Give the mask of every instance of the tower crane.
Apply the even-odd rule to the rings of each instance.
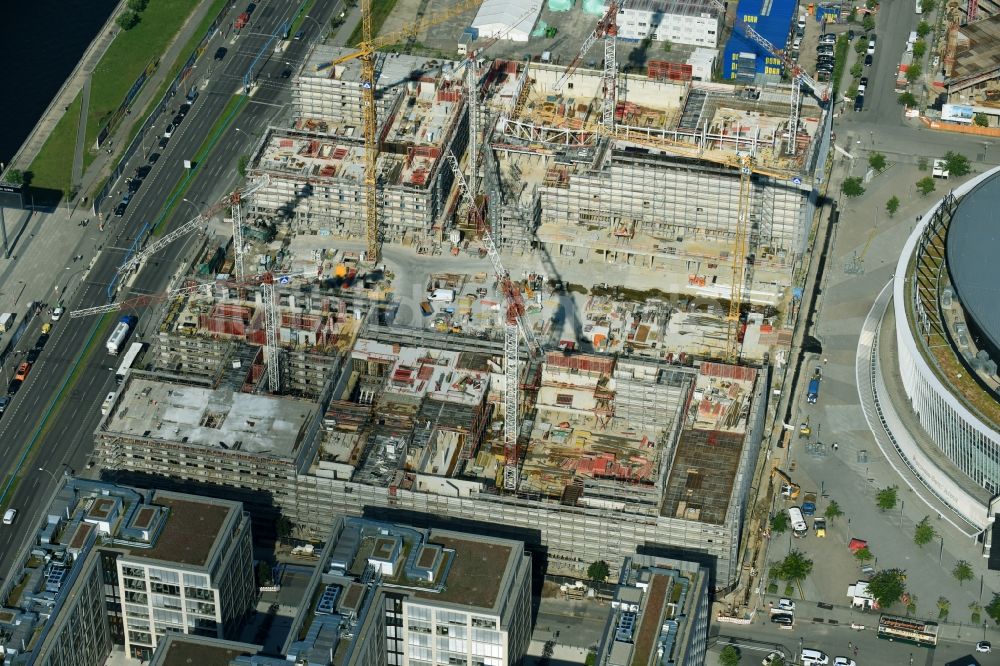
[[[137,269],[148,258],[179,238],[201,228],[215,214],[228,206],[232,207],[233,217],[234,248],[235,264],[237,268],[236,280],[241,280],[243,271],[242,250],[242,223],[241,202],[263,188],[270,184],[270,177],[265,174],[261,179],[254,182],[245,188],[236,190],[199,215],[149,244],[126,260],[117,270],[118,275],[124,275]]]
[[[364,129],[365,163],[364,175],[365,205],[366,261],[379,262],[381,250],[377,201],[377,161],[380,148],[377,135],[377,115],[375,99],[376,73],[376,52],[379,48],[414,37],[430,28],[479,5],[482,0],[463,0],[440,12],[429,15],[400,30],[377,37],[372,36],[371,13],[372,0],[361,0],[362,42],[356,46],[357,50],[318,67],[317,71],[356,59],[361,63],[362,108]]]
[[[237,280],[225,281],[224,284],[230,287],[259,287],[261,291],[265,332],[265,362],[268,380],[268,388],[271,393],[280,392],[280,347],[278,343],[278,322],[277,302],[274,285],[275,279],[272,273],[266,272]],[[145,294],[99,306],[69,312],[70,318],[78,318],[123,310],[135,310],[179,296],[200,293],[210,295],[215,282],[205,282],[150,294]],[[284,280],[302,273],[282,274],[280,280]]]
[[[524,320],[525,307],[519,288],[511,279],[503,264],[491,233],[478,213],[474,212],[482,239],[507,305],[504,330],[504,371],[505,377],[504,400],[504,444],[505,464],[503,472],[503,488],[508,491],[516,491],[519,484],[519,454],[518,443],[520,427],[519,408],[519,384],[520,380],[519,365],[519,338],[523,335],[530,356],[537,359],[543,351],[533,333]],[[446,155],[454,171],[463,196],[473,204],[472,209],[476,211],[469,186],[462,174],[458,160],[450,150]]]
[[[612,0],[607,11],[584,41],[579,51],[564,71],[553,87],[554,92],[560,92],[568,79],[577,68],[582,59],[598,39],[604,39],[605,54],[602,80],[604,99],[604,105],[602,111],[602,125],[610,131],[614,126],[614,118],[617,102],[617,82],[616,39],[618,32],[617,15],[624,7],[627,0]]]

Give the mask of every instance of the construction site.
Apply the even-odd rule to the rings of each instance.
[[[201,215],[128,256],[120,271],[127,281],[153,253],[187,233],[203,234],[191,267],[162,294],[138,296],[71,314],[76,316],[164,304],[149,354],[125,376],[95,434],[100,465],[116,472],[170,477],[172,483],[260,491],[263,512],[279,509],[303,540],[322,539],[337,514],[383,516],[409,511],[417,522],[460,520],[540,546],[571,570],[600,558],[616,564],[639,547],[684,552],[713,566],[715,589],[731,589],[740,574],[745,505],[764,435],[771,365],[783,366],[797,304],[795,287],[813,222],[812,173],[825,112],[795,84],[762,88],[678,80],[653,63],[645,74],[619,74],[612,57],[600,71],[526,61],[443,60],[374,51],[397,37],[366,41],[358,52],[317,45],[294,79],[293,123],[266,131],[251,155],[247,183]],[[613,57],[613,12],[590,35]],[[431,14],[401,34],[412,36],[436,20]]]

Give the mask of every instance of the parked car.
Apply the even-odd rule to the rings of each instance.
[[[214,60],[219,61],[223,60],[228,52],[227,48],[223,47],[219,47],[216,51],[214,56]]]
[[[256,3],[250,2],[252,3],[249,3],[246,9],[246,13],[248,14],[252,14],[255,10],[257,6]]]
[[[176,114],[172,120],[172,124],[176,127],[183,120],[184,116],[178,113],[179,114]]]
[[[130,178],[127,182],[127,188],[130,193],[135,193],[140,187],[142,183],[142,180],[137,178]]]
[[[1,417],[10,403],[10,397],[6,396],[2,396],[0,399],[0,415]]]
[[[40,354],[40,350],[33,348],[26,352],[25,357],[25,361],[32,364],[36,362]]]
[[[168,124],[163,133],[163,137],[168,139],[171,137],[175,127],[173,124]]]
[[[852,659],[842,656],[836,656],[834,662],[834,666],[857,666],[856,662]]]
[[[154,152],[149,156],[148,160],[148,164],[151,165],[155,164],[161,156],[160,153],[156,153]]]
[[[791,626],[794,622],[794,617],[792,614],[784,613],[777,613],[771,615],[770,619],[772,623],[778,624],[786,626]]]
[[[303,39],[305,35],[305,31],[304,30],[300,30],[294,35],[294,40],[301,40]]]
[[[186,116],[189,111],[191,107],[191,103],[183,103],[178,109],[178,114],[182,117]]]
[[[784,663],[784,654],[775,651],[768,654],[761,662],[762,666],[771,666],[772,664],[780,659],[780,663]]]
[[[988,641],[979,641],[976,645],[976,651],[980,653],[991,653],[991,643]]]
[[[824,44],[834,44],[837,39],[837,35],[830,33],[826,33],[821,35],[819,41]]]
[[[58,321],[65,312],[65,308],[61,302],[53,309],[51,316],[51,321]]]
[[[42,333],[36,341],[34,348],[39,349],[39,350],[43,349],[47,342],[50,337],[48,333]]]
[[[868,77],[864,76],[862,76],[859,81],[859,85],[862,86],[867,87],[869,81]]]
[[[135,171],[135,178],[140,180],[145,178],[149,174],[151,170],[151,166],[147,165],[142,165],[144,166],[137,167]]]
[[[868,45],[866,51],[867,55],[874,55],[876,47],[876,38],[873,34],[869,39]]]
[[[117,217],[122,217],[127,209],[127,203],[119,203],[114,210],[114,215]]]
[[[163,149],[167,146],[169,142],[169,138],[167,137],[161,137],[161,138],[158,143],[158,148]]]
[[[873,57],[870,53],[865,56],[864,62],[864,66],[871,66],[873,62]]]
[[[20,388],[24,381],[16,378],[12,379],[8,385],[7,392],[7,396],[13,397],[17,392]]]
[[[777,607],[782,610],[791,611],[795,611],[795,603],[791,599],[785,598],[780,598],[777,603]]]
[[[858,94],[854,100],[854,108],[855,112],[859,112],[863,110],[864,102],[864,94]]]

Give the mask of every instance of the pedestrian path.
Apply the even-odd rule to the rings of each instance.
[[[92,77],[88,75],[82,91],[80,114],[74,153],[71,180],[71,184],[74,188],[78,187],[83,175],[84,152],[86,148],[86,132]]]

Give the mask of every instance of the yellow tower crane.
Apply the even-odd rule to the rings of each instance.
[[[381,250],[377,201],[377,161],[380,148],[377,137],[377,118],[375,98],[376,74],[376,51],[383,47],[415,37],[428,29],[479,5],[482,0],[463,0],[442,11],[428,15],[400,30],[377,37],[372,36],[371,15],[372,0],[361,0],[362,30],[362,41],[356,51],[319,66],[317,70],[325,69],[357,58],[361,63],[362,107],[364,130],[365,156],[364,184],[365,190],[365,207],[366,261],[374,263],[379,261]]]

